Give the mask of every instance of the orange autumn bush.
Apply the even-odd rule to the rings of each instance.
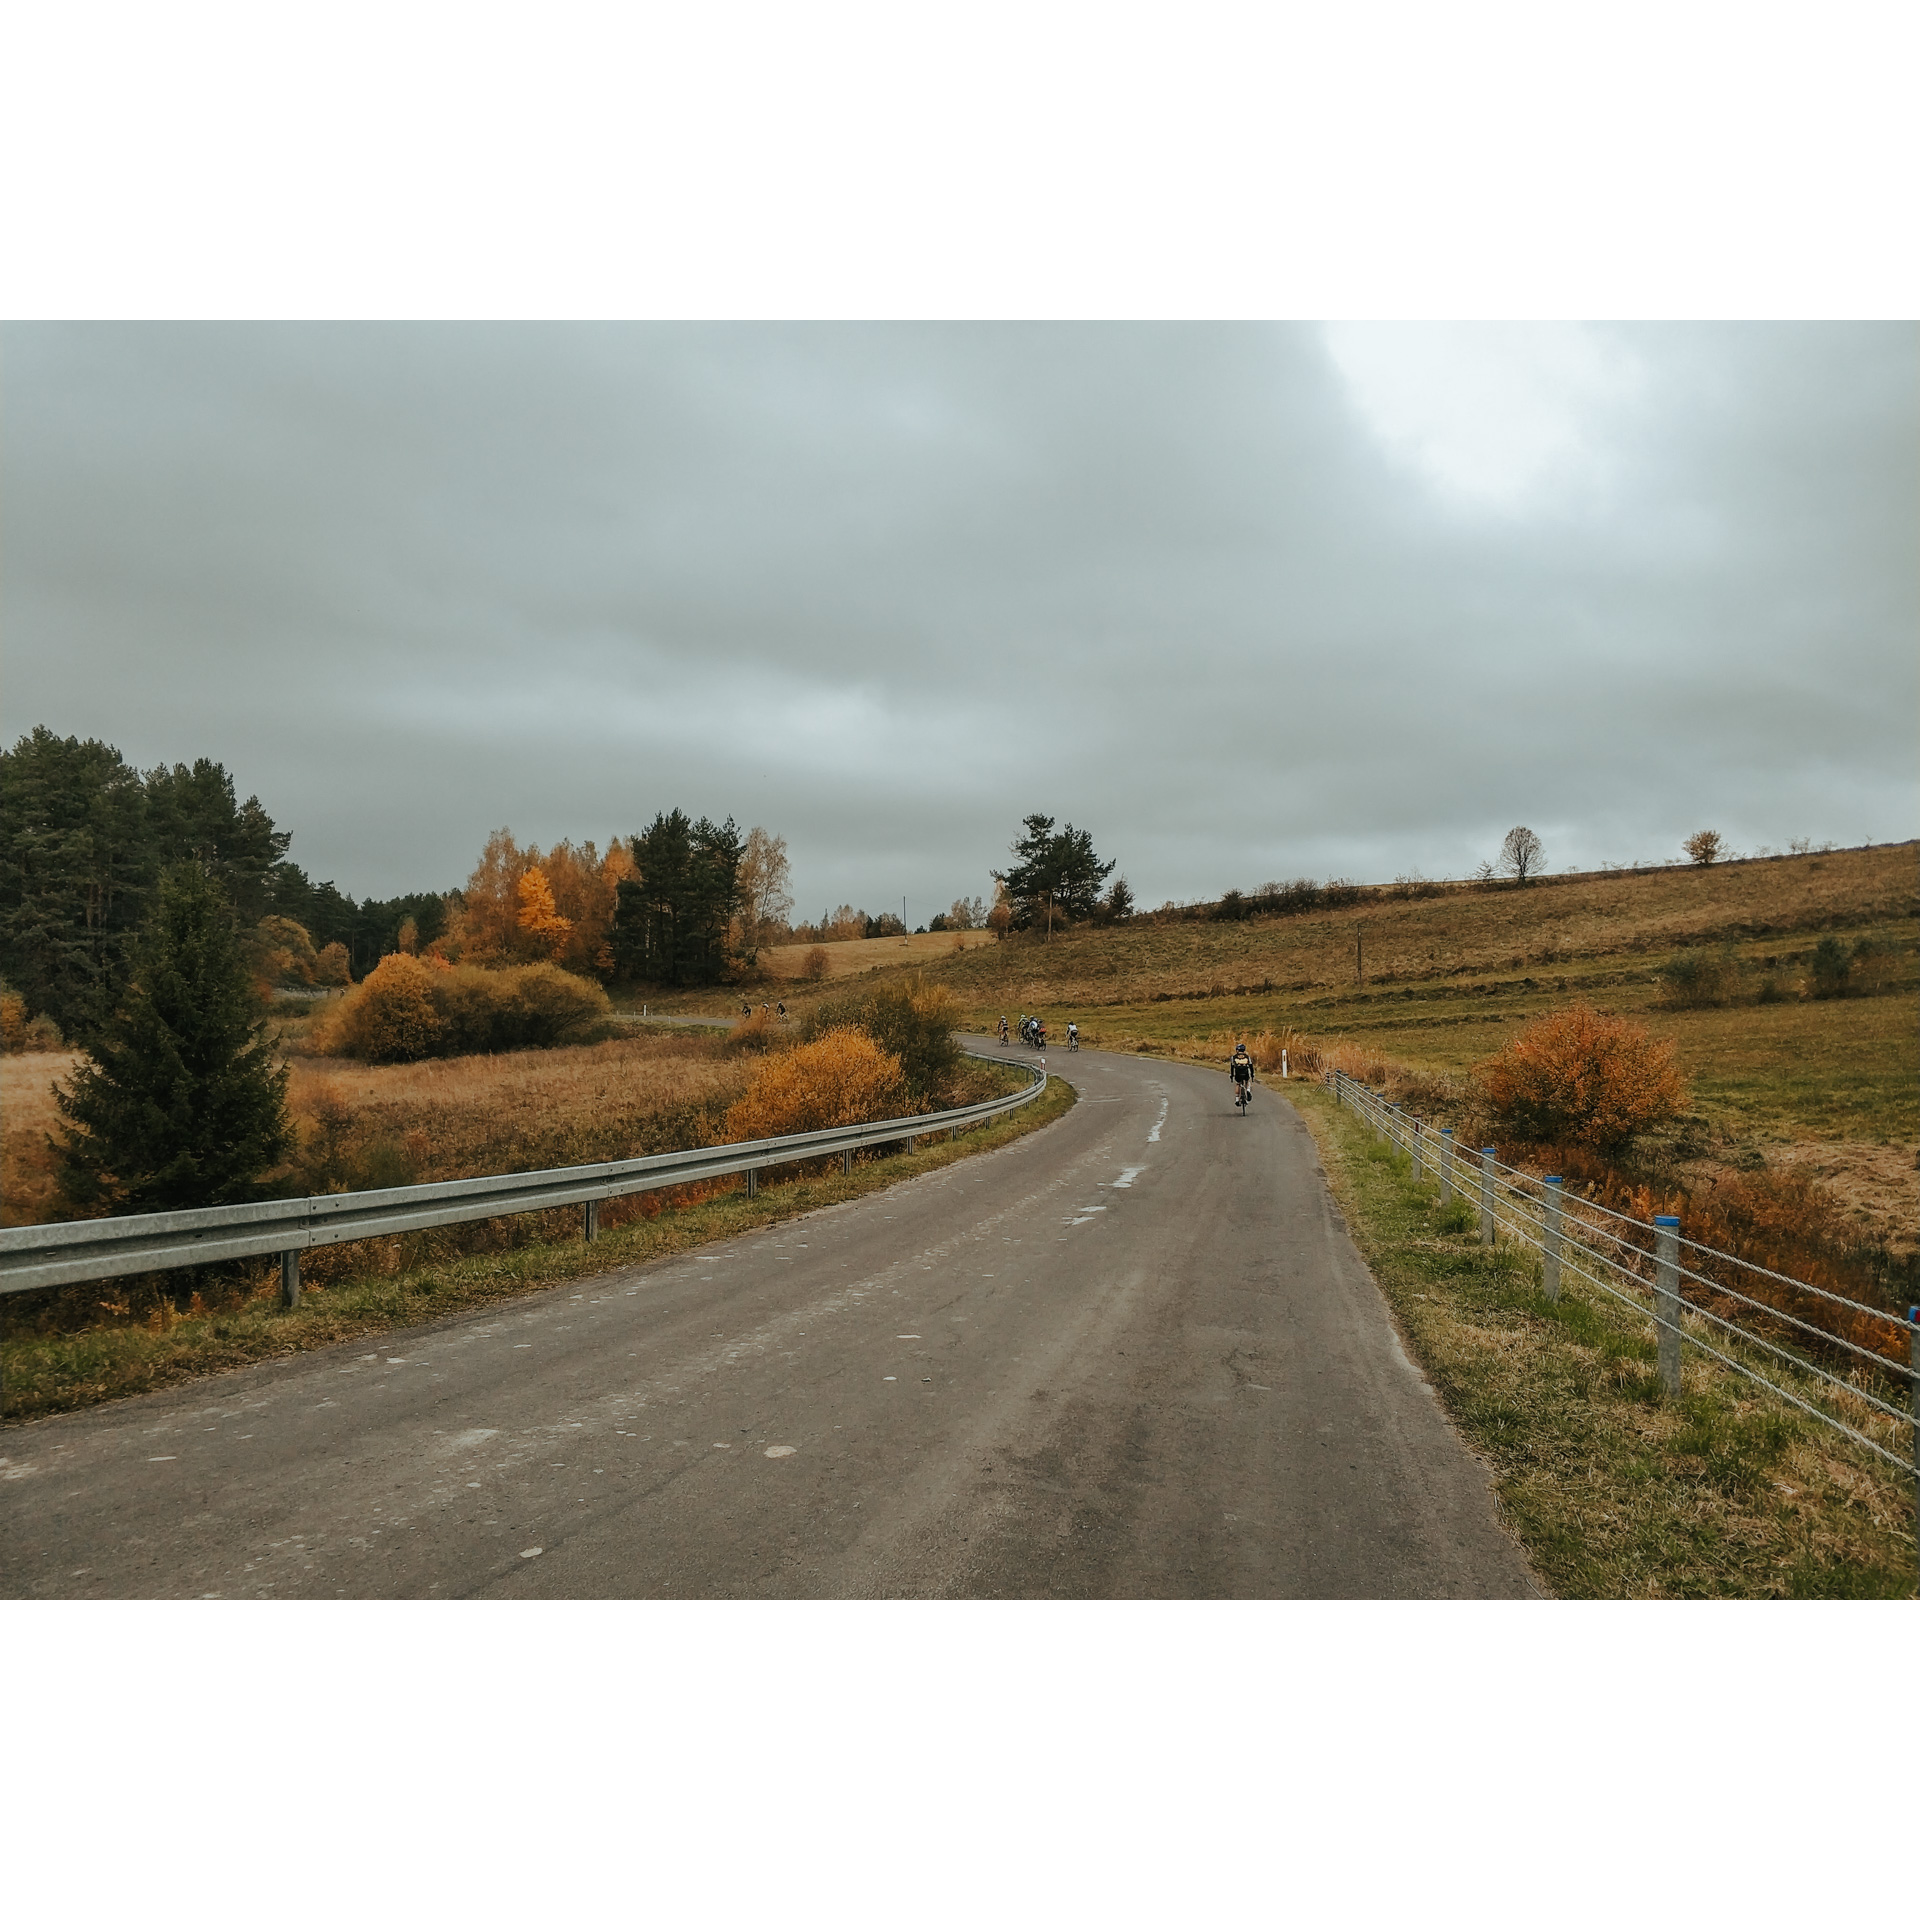
[[[1675,1063],[1674,1048],[1634,1022],[1580,1005],[1533,1022],[1502,1051],[1473,1070],[1495,1127],[1506,1139],[1589,1148],[1603,1154],[1617,1154],[1640,1133],[1680,1116],[1687,1107],[1687,1086]]]
[[[731,1140],[762,1139],[902,1116],[913,1109],[900,1059],[882,1051],[869,1035],[855,1028],[839,1027],[808,1043],[770,1057],[756,1070],[744,1096],[727,1110],[726,1133]]]
[[[366,979],[318,1018],[311,1044],[315,1052],[382,1064],[461,1054],[493,1053],[585,1043],[597,1035],[611,1012],[603,988],[549,963],[491,969],[450,965],[438,955],[421,959],[398,953],[386,955]]]

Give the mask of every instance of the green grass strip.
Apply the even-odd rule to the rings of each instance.
[[[1901,1597],[1915,1593],[1914,1482],[1690,1347],[1677,1398],[1661,1392],[1650,1324],[1568,1274],[1558,1303],[1545,1299],[1535,1252],[1507,1241],[1489,1250],[1477,1244],[1478,1211],[1458,1198],[1444,1208],[1432,1175],[1416,1187],[1405,1155],[1394,1155],[1365,1122],[1316,1086],[1295,1082],[1286,1089],[1317,1141],[1332,1190],[1412,1349],[1467,1442],[1489,1463],[1502,1513],[1546,1587],[1561,1597]]]

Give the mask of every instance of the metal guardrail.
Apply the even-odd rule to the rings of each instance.
[[[1559,1176],[1536,1176],[1498,1161],[1491,1148],[1470,1151],[1456,1145],[1450,1129],[1436,1129],[1335,1068],[1324,1076],[1338,1103],[1356,1112],[1394,1152],[1407,1154],[1416,1184],[1432,1171],[1443,1195],[1477,1208],[1481,1242],[1492,1246],[1502,1233],[1540,1253],[1543,1291],[1556,1300],[1564,1277],[1573,1276],[1655,1324],[1658,1373],[1668,1392],[1680,1393],[1682,1343],[1834,1429],[1890,1466],[1914,1477],[1916,1544],[1920,1548],[1920,1307],[1907,1319],[1682,1236],[1676,1215],[1641,1220],[1566,1191]],[[1844,1357],[1845,1373],[1830,1370],[1781,1341],[1798,1335]]]
[[[298,1255],[306,1249],[527,1212],[579,1205],[584,1209],[586,1237],[597,1237],[599,1203],[621,1196],[744,1173],[751,1194],[761,1171],[839,1153],[846,1168],[859,1150],[983,1124],[1037,1100],[1048,1082],[1044,1068],[1006,1061],[1030,1077],[1030,1085],[992,1100],[939,1112],[620,1161],[431,1184],[164,1213],[0,1229],[0,1294],[78,1283],[233,1258],[281,1255],[283,1303],[298,1300]]]

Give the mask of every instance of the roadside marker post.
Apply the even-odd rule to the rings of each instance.
[[[1678,1393],[1681,1385],[1680,1322],[1680,1269],[1678,1253],[1679,1216],[1661,1215],[1653,1217],[1656,1241],[1655,1255],[1658,1271],[1656,1280],[1657,1364],[1663,1387],[1670,1393]]]
[[[1494,1193],[1495,1189],[1494,1150],[1491,1146],[1480,1149],[1480,1240],[1483,1245],[1492,1246],[1495,1242]]]
[[[1543,1290],[1548,1301],[1557,1302],[1560,1290],[1563,1183],[1563,1176],[1548,1176],[1544,1182],[1543,1201]]]

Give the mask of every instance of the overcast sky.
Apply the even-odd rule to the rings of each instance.
[[[496,825],[541,843],[633,831],[672,805],[785,834],[802,916],[846,900],[922,922],[960,893],[985,893],[1022,815],[1037,808],[1088,829],[1147,904],[1296,876],[1459,875],[1494,853],[1507,826],[1533,825],[1554,868],[1675,857],[1684,834],[1713,825],[1738,847],[1914,835],[1920,622],[1920,331],[1909,325],[1502,326],[974,325],[8,325],[0,335],[0,621],[8,740],[37,724],[112,741],[136,764],[213,755],[294,834],[293,857],[358,895],[458,885]]]

